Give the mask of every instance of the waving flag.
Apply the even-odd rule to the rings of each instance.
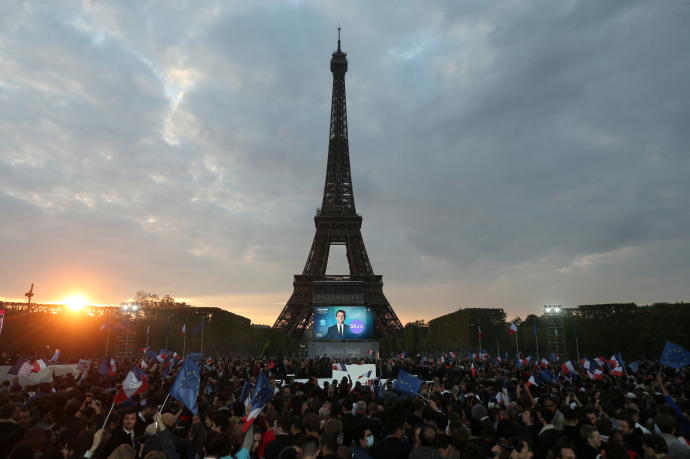
[[[400,368],[397,379],[393,382],[393,391],[400,393],[405,395],[416,396],[423,382],[421,379]]]
[[[473,362],[472,364],[471,362],[471,375],[476,378],[477,374],[477,369]]]
[[[181,369],[176,378],[170,391],[170,395],[182,403],[194,414],[198,413],[197,399],[200,385],[200,375],[201,369],[198,360],[200,357],[200,353],[190,353],[184,361]]]
[[[599,368],[597,367],[592,370],[588,372],[588,377],[593,380],[603,380],[604,374],[603,376],[603,371]]]
[[[27,363],[28,364],[30,368],[32,368],[31,363],[30,365],[26,359],[18,359],[10,369],[9,368],[8,374],[18,375],[20,370],[25,363]]]
[[[106,356],[103,360],[98,372],[100,375],[114,376],[116,372],[116,366],[115,359],[110,357]]]
[[[334,363],[332,364],[332,368],[333,370],[344,371],[346,372],[347,370],[346,364],[345,363],[337,362],[339,363]]]
[[[28,377],[31,373],[33,370],[33,365],[26,360],[24,360],[18,371],[17,375],[19,376],[23,376]]]
[[[533,386],[539,386],[536,379],[534,375],[530,375],[530,377],[527,382],[527,385],[528,387]]]
[[[553,376],[551,372],[546,370],[541,370],[540,373],[541,378],[545,381],[544,382],[551,384],[555,381],[553,381]]]
[[[590,367],[591,367],[592,363],[590,360],[585,357],[586,358],[581,359],[580,362],[580,366],[586,370],[589,371]]]
[[[478,326],[477,331],[478,339],[481,340],[483,336],[482,333],[480,325],[478,323],[477,328]]]
[[[548,368],[549,364],[549,362],[546,358],[542,358],[539,365],[540,365],[541,368],[544,369]]]
[[[358,380],[362,378],[369,379],[371,375],[372,371],[373,370],[370,370],[365,373],[364,373],[357,377]]]
[[[259,375],[251,402],[251,409],[244,420],[244,423],[241,431],[246,432],[254,421],[274,395],[274,389],[269,380],[266,373],[262,370]]]
[[[631,369],[634,374],[637,374],[639,370],[640,363],[638,362],[632,362],[627,365],[629,369]]]
[[[4,309],[0,309],[0,335],[2,332],[2,330],[4,318],[6,310]]]
[[[58,349],[56,348],[51,358],[50,357],[50,362],[57,362],[59,359],[61,353],[60,349]]]
[[[624,372],[623,367],[619,364],[617,362],[617,364],[614,368],[610,370],[609,374],[613,375],[614,376],[622,376]]]
[[[139,368],[135,366],[128,373],[122,383],[122,386],[115,395],[113,402],[117,404],[121,404],[135,395],[142,393],[148,389],[148,378],[146,374],[142,372]]]
[[[180,331],[181,336],[186,334],[186,323],[184,323]]]
[[[660,363],[665,366],[678,369],[688,365],[690,365],[690,352],[680,346],[667,341],[666,342],[660,358]]]
[[[518,332],[518,328],[516,324],[515,323],[511,323],[511,325],[508,331],[509,335],[512,335],[517,333]]]
[[[575,369],[571,361],[569,360],[568,360],[561,365],[562,372],[566,375],[568,375],[572,373],[575,373]]]
[[[37,373],[46,368],[47,364],[47,362],[43,359],[39,359],[35,361],[34,361],[32,365],[33,367],[32,372],[36,372]]]

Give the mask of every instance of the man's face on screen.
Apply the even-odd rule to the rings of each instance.
[[[344,322],[345,318],[345,314],[341,311],[338,311],[336,315],[336,319],[338,323],[339,324],[345,323]]]

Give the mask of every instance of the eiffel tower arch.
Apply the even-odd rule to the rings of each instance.
[[[350,165],[346,103],[345,77],[348,67],[347,55],[341,49],[339,28],[338,46],[331,59],[330,64],[333,80],[329,141],[326,175],[322,203],[314,218],[316,232],[302,273],[294,276],[294,291],[273,326],[286,331],[296,338],[301,338],[311,325],[315,295],[319,296],[319,288],[328,285],[334,295],[350,299],[352,304],[363,304],[374,310],[376,336],[381,337],[402,329],[402,325],[383,292],[382,276],[375,274],[370,262],[361,233],[362,217],[356,213]],[[345,245],[350,275],[336,276],[326,276],[330,247],[334,245]]]

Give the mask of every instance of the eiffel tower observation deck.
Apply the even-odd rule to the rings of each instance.
[[[315,296],[324,296],[324,285],[329,285],[335,296],[350,299],[349,304],[361,304],[369,307],[374,311],[376,336],[381,337],[402,329],[402,325],[383,292],[382,276],[375,274],[370,262],[361,233],[362,217],[356,213],[350,164],[346,102],[345,75],[348,69],[347,53],[342,52],[339,27],[337,49],[332,55],[330,64],[333,80],[328,152],[326,174],[322,203],[314,218],[316,231],[302,274],[295,275],[293,285],[295,290],[272,327],[287,331],[295,338],[303,337],[305,332],[311,325]],[[345,245],[350,275],[336,276],[327,276],[326,271],[331,245]]]

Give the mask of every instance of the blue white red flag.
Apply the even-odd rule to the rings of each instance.
[[[132,397],[145,391],[148,389],[148,378],[146,374],[141,371],[138,367],[134,366],[128,373],[122,383],[122,386],[114,396],[113,402],[117,404],[121,404]]]

